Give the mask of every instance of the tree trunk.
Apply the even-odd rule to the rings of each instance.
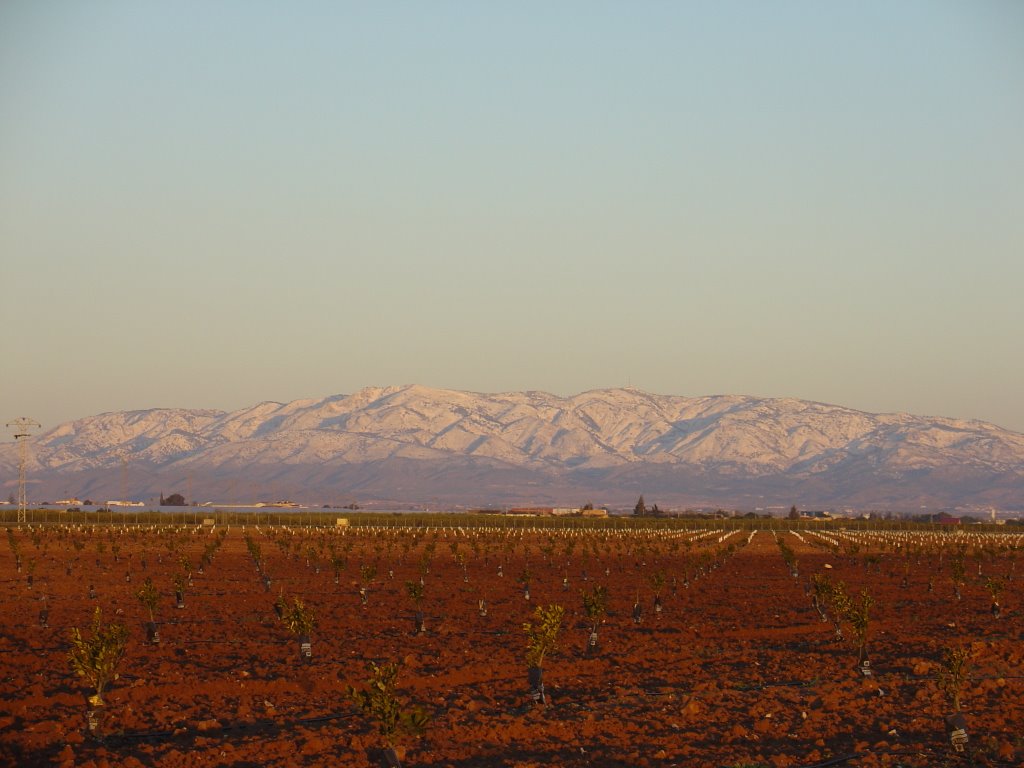
[[[964,751],[968,742],[968,738],[965,719],[961,712],[955,712],[945,717],[945,723],[950,742],[955,751],[959,753]]]
[[[543,670],[539,667],[530,667],[528,670],[528,682],[530,690],[530,697],[533,702],[542,704],[546,703],[543,682]]]
[[[86,722],[87,734],[100,739],[102,732],[102,727],[105,711],[105,704],[99,694],[87,697],[86,718]]]

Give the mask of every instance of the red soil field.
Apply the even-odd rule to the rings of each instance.
[[[799,576],[792,576],[772,531],[701,534],[695,531],[491,531],[443,529],[303,529],[251,526],[226,528],[16,527],[0,547],[0,766],[371,766],[379,759],[376,727],[355,709],[346,687],[364,684],[367,661],[401,663],[398,689],[405,704],[421,704],[433,718],[423,736],[405,738],[403,765],[409,766],[958,766],[1018,766],[1024,763],[1024,657],[1020,578],[1013,578],[1019,537],[968,538],[962,599],[956,600],[949,572],[956,550],[950,537],[897,542],[869,532],[838,539],[838,553],[813,534],[777,533],[798,560]],[[108,689],[100,739],[85,730],[86,696],[93,693],[69,666],[70,627],[89,628],[95,606],[131,631],[119,678]],[[866,589],[874,599],[867,646],[874,675],[861,674],[849,626],[842,642],[812,606],[808,581],[816,573],[844,582],[851,598]],[[529,702],[523,624],[539,604],[566,607],[559,644],[543,665],[547,705]],[[972,662],[962,696],[971,752],[954,754],[942,718],[951,708],[936,680],[943,649],[956,644],[967,646]],[[310,662],[300,661],[298,641],[275,616],[274,601],[280,595],[301,598],[317,612]],[[585,654],[589,633],[580,590],[605,585],[610,595],[595,655]],[[148,576],[159,589],[159,646],[146,643],[146,611],[135,595]],[[405,585],[423,578],[426,633],[413,635],[413,605]],[[173,580],[185,556],[194,571],[183,609],[175,609]],[[1004,585],[1001,618],[993,617],[985,581],[996,576]],[[662,613],[654,613],[651,573],[665,572]],[[258,544],[271,586],[266,590],[244,537]],[[359,593],[360,565],[376,568],[363,605]],[[201,555],[226,532],[201,574]],[[332,550],[344,566],[336,584],[330,560]],[[631,610],[639,595],[643,620],[635,624]],[[531,572],[529,601],[518,577]],[[39,612],[46,605],[48,627],[40,627]]]

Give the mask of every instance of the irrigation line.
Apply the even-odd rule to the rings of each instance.
[[[807,681],[775,681],[762,683],[738,684],[728,687],[723,687],[719,689],[725,691],[746,692],[762,690],[775,687],[810,688],[818,688],[825,684],[838,684],[845,681],[839,678],[815,678]],[[911,676],[898,673],[888,673],[875,671],[871,679],[901,677],[908,682],[926,681],[936,679],[934,675]],[[1024,679],[1024,675],[987,675],[985,676],[970,676],[968,680],[977,681],[1007,679]],[[641,690],[644,695],[655,696],[670,695],[680,692],[689,693],[683,689],[668,691],[662,691],[645,688]],[[865,680],[868,678],[858,678],[851,675],[849,680]]]
[[[802,768],[826,768],[829,766],[837,765],[863,756],[857,752],[844,755],[835,757],[824,761],[801,767]]]
[[[586,710],[592,705],[609,703],[620,704],[627,698],[658,697],[676,695],[693,699],[699,698],[699,694],[684,689],[658,690],[641,688],[632,692],[626,692],[622,694],[608,693],[600,693],[587,697],[585,701],[576,699],[565,700],[565,704],[577,709]],[[804,682],[794,682],[774,683],[752,686],[735,686],[718,689],[724,692],[755,692],[770,687],[789,687],[816,690],[825,684],[839,682],[834,680],[813,680]],[[977,713],[992,710],[1000,710],[998,706],[993,707],[973,706],[970,711]],[[565,692],[566,688],[552,687],[553,692]],[[1000,679],[994,677],[980,679]],[[1024,676],[1015,676],[1016,680]]]
[[[158,741],[179,738],[192,738],[216,736],[228,736],[233,731],[281,730],[307,725],[343,720],[351,720],[355,715],[351,712],[344,712],[300,718],[288,721],[266,720],[247,723],[230,723],[219,727],[201,730],[197,728],[115,734],[105,738],[102,743],[116,745],[111,742]],[[811,764],[804,765],[799,768],[828,768],[866,756],[862,753],[848,753]],[[918,750],[885,750],[868,753],[874,756],[884,755],[889,756],[911,755],[938,760],[934,753],[923,753]],[[999,761],[988,761],[990,766],[1011,766],[1012,764]]]
[[[209,729],[189,728],[171,730],[113,734],[105,738],[106,743],[117,740],[126,741],[161,740],[177,738],[207,737],[219,734],[226,735],[233,731],[240,731],[266,729],[287,729],[306,724],[312,724],[351,719],[355,716],[352,712],[328,714],[283,721],[270,720],[230,723]]]

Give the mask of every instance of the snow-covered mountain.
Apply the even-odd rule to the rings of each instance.
[[[873,414],[816,402],[736,396],[687,397],[654,395],[633,389],[594,390],[566,398],[542,392],[483,394],[406,386],[362,389],[354,394],[285,403],[266,402],[234,412],[172,409],[110,413],[65,423],[32,439],[28,469],[33,500],[71,494],[112,499],[124,490],[138,499],[191,487],[194,497],[229,502],[281,497],[309,503],[376,499],[471,504],[530,502],[629,502],[640,492],[661,505],[837,505],[910,509],[967,505],[1024,507],[1024,436],[983,422],[897,414]],[[10,486],[17,476],[16,448],[10,443],[0,446],[0,469]]]

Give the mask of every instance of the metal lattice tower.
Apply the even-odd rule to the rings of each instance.
[[[18,497],[18,523],[25,523],[27,506],[26,479],[27,440],[31,435],[31,430],[41,428],[40,424],[32,419],[25,417],[20,417],[7,423],[6,427],[13,428],[14,437],[19,449],[19,474]]]

